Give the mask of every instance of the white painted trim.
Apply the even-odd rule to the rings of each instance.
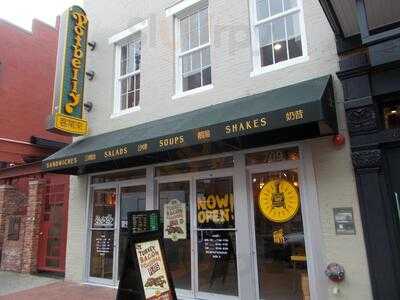
[[[185,97],[193,95],[207,91],[213,89],[213,84],[208,84],[210,85],[207,85],[197,88],[183,92],[179,92],[172,96],[172,100],[174,100]]]
[[[307,257],[311,257],[307,262],[311,299],[329,299],[328,294],[329,286],[324,271],[326,267],[326,261],[322,229],[317,189],[317,184],[314,171],[314,163],[310,146],[306,141],[299,144],[301,168],[299,170],[299,174],[305,187],[301,191],[301,196],[304,200],[301,207],[303,216],[303,222],[305,237],[305,242]]]
[[[124,110],[118,111],[115,112],[110,115],[111,120],[112,119],[120,117],[131,113],[140,111],[141,110],[140,106],[136,106]]]
[[[147,19],[143,21],[121,32],[114,35],[108,39],[109,44],[113,44],[118,43],[132,35],[136,33],[141,31],[148,26],[148,21]]]
[[[302,57],[298,57],[284,61],[271,65],[263,67],[258,68],[260,69],[255,69],[250,73],[250,77],[256,77],[260,75],[265,74],[282,69],[299,64],[304,63],[309,61],[309,57],[307,56],[300,56]]]
[[[255,77],[259,75],[282,69],[297,64],[306,62],[309,60],[306,34],[304,16],[304,11],[303,0],[298,0],[298,7],[287,11],[283,13],[273,16],[261,21],[257,21],[257,15],[256,0],[249,0],[250,15],[251,39],[251,43],[253,66],[253,70],[250,74],[250,77]],[[299,12],[299,24],[301,36],[302,46],[302,56],[291,59],[271,65],[263,67],[261,65],[260,47],[259,42],[258,28],[257,26],[263,23],[268,22],[274,19],[295,13],[295,12]]]
[[[175,15],[196,4],[203,2],[205,0],[183,0],[165,9],[166,15],[166,17],[174,16]]]

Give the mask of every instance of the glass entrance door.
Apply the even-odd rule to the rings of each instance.
[[[234,215],[233,177],[223,177],[202,179],[201,177],[187,176],[178,176],[176,180],[160,180],[158,187],[158,194],[159,206],[162,222],[164,242],[168,263],[178,295],[184,297],[206,299],[223,299],[230,296],[238,297],[238,291],[236,253],[236,235]]]
[[[267,172],[259,172],[251,174],[251,185],[253,201],[256,260],[255,264],[257,271],[259,299],[301,300],[310,298],[307,267],[307,255],[306,255],[299,186],[298,169],[287,169]]]
[[[236,236],[234,210],[233,177],[214,178],[200,179],[196,180],[196,223],[195,221],[197,235],[196,252],[196,268],[197,292],[200,298],[205,299],[221,299],[225,296],[238,296],[237,264],[236,253]]]
[[[90,262],[89,277],[94,278],[107,284],[112,284],[114,277],[114,239],[116,227],[115,225],[116,199],[116,188],[108,188],[106,189],[94,189],[92,192],[92,205],[90,223],[90,233],[91,238],[90,249]]]
[[[90,235],[90,244],[89,277],[90,281],[111,285],[117,285],[122,270],[124,261],[128,235],[128,224],[127,213],[133,211],[142,211],[146,210],[146,185],[118,184],[106,184],[107,188],[96,188],[92,190],[91,215],[89,227]]]

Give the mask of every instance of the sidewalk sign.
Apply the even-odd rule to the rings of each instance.
[[[174,287],[166,259],[165,251],[161,234],[160,223],[160,216],[159,211],[143,211],[141,212],[132,212],[128,213],[128,226],[130,234],[128,242],[121,276],[117,296],[117,300],[177,300]]]

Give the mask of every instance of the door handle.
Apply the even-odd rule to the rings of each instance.
[[[400,223],[400,203],[399,196],[397,192],[394,192],[395,199],[397,211],[397,215]]]

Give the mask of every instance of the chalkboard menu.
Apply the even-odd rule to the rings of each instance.
[[[160,229],[160,216],[158,210],[153,210],[151,211],[129,212],[128,215],[128,228],[132,235],[142,234],[154,232],[158,232]]]

